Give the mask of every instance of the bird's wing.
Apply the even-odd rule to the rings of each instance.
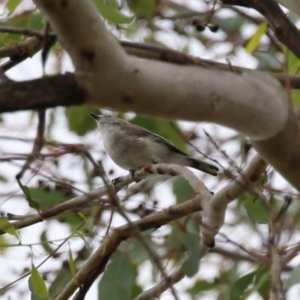
[[[146,129],[136,125],[132,124],[130,124],[134,127],[131,127],[132,131],[135,131],[131,133],[133,134],[138,138],[146,137],[152,139],[158,143],[172,151],[185,156],[189,156],[175,146],[168,140]]]

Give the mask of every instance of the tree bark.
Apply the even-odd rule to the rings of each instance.
[[[52,107],[84,104],[85,100],[84,91],[79,86],[73,74],[68,74],[66,75],[60,75],[27,81],[20,82],[8,81],[0,84],[0,112],[10,112],[22,110],[37,109],[44,109]]]

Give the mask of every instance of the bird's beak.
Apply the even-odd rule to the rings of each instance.
[[[95,114],[91,113],[90,116],[94,118],[96,121],[99,120],[99,116]]]

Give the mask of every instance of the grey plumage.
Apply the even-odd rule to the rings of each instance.
[[[141,166],[151,163],[165,163],[174,164],[191,167],[212,175],[216,176],[218,172],[218,168],[213,165],[191,157],[174,146],[170,141],[146,129],[128,122],[122,119],[112,116],[90,114],[96,120],[101,133],[102,134],[104,146],[108,154],[115,163],[126,170],[134,169]]]

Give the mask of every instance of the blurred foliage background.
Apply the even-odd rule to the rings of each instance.
[[[74,197],[85,193],[104,184],[101,178],[95,171],[95,164],[101,162],[109,179],[124,175],[124,171],[115,166],[105,153],[99,132],[89,113],[112,113],[150,130],[170,140],[181,149],[201,158],[217,162],[222,170],[228,170],[217,179],[201,173],[196,173],[214,193],[225,186],[244,168],[255,153],[246,138],[226,128],[207,123],[197,124],[187,122],[154,118],[123,112],[110,112],[86,105],[49,109],[46,113],[45,143],[39,156],[34,159],[21,180],[25,188],[21,190],[15,177],[31,154],[31,149],[36,136],[37,112],[23,112],[1,115],[0,142],[0,228],[6,232],[0,236],[0,258],[4,276],[0,277],[1,299],[51,299],[60,292],[75,275],[76,271],[104,239],[110,229],[117,227],[125,222],[111,206],[97,203],[62,214],[43,222],[17,231],[9,226],[8,219],[15,220],[36,213],[36,209],[43,211]],[[216,240],[217,245],[199,264],[199,248],[201,213],[196,213],[165,226],[145,233],[152,248],[159,256],[168,274],[183,262],[187,277],[175,286],[180,299],[269,299],[270,287],[269,281],[270,273],[268,261],[260,261],[257,254],[268,254],[269,222],[271,217],[277,214],[287,199],[293,199],[285,214],[280,238],[283,254],[297,242],[300,210],[298,195],[271,167],[267,172],[255,185],[268,200],[272,211],[267,211],[257,196],[249,192],[229,206],[225,224]],[[107,27],[118,39],[153,46],[160,46],[202,58],[273,73],[297,74],[300,66],[299,60],[287,49],[279,43],[264,18],[253,10],[229,6],[210,0],[191,0],[187,1],[171,0],[93,0]],[[130,238],[114,253],[106,270],[86,297],[104,299],[133,299],[161,279],[161,275],[150,259],[137,238]],[[169,206],[192,198],[194,193],[190,186],[180,177],[171,180],[141,185],[134,190],[130,189],[121,192],[119,198],[125,212],[134,220],[164,209]],[[47,21],[31,1],[9,0],[0,4],[1,9],[0,26],[0,56],[2,65],[6,65],[12,61],[19,62],[22,58],[1,56],[1,49],[21,43],[40,32],[44,34]],[[68,55],[57,41],[46,50],[45,76],[73,70]],[[40,51],[31,59],[10,66],[7,74],[11,79],[20,80],[43,76],[43,59]],[[282,275],[287,296],[299,289],[300,269],[286,266]],[[299,91],[290,90],[288,95],[295,106],[299,104]],[[299,17],[285,9],[286,14],[295,25],[299,24]],[[168,290],[159,299],[174,299]],[[45,284],[45,288],[38,292],[36,287]],[[293,267],[298,264],[296,252]]]

